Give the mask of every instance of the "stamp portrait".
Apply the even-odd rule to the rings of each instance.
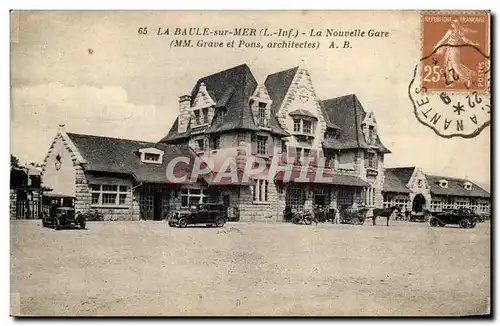
[[[488,68],[487,61],[489,50],[489,14],[485,12],[422,12],[422,51],[421,55],[424,59],[421,69],[422,86],[430,90],[463,91],[486,91],[488,86],[485,77],[485,72]]]

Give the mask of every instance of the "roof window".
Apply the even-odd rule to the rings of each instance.
[[[139,150],[140,156],[142,162],[147,163],[162,164],[164,152],[158,149],[154,148],[145,148]]]

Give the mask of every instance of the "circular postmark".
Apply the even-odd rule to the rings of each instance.
[[[476,46],[472,44],[443,44],[434,48],[431,54],[422,58],[415,67],[413,77],[409,85],[408,92],[414,109],[414,113],[418,121],[433,130],[437,135],[447,138],[457,137],[472,138],[480,134],[490,123],[490,108],[491,104],[490,91],[490,58]],[[469,58],[474,58],[474,64],[464,65],[460,60],[461,55],[465,55]]]

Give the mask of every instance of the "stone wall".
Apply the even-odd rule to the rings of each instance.
[[[268,202],[263,203],[259,202],[254,202],[253,197],[253,186],[240,187],[239,205],[240,215],[240,221],[248,221],[252,222],[261,221],[277,221],[284,208],[284,204],[282,208],[278,203],[285,200],[278,200],[278,195],[276,183],[269,182],[268,189]]]

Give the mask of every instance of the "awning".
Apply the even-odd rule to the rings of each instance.
[[[301,109],[297,109],[289,113],[290,116],[304,116],[312,118],[317,120],[317,117],[315,116],[310,112],[306,110]]]
[[[290,182],[299,183],[340,185],[346,186],[363,187],[370,187],[370,184],[364,181],[360,178],[355,176],[337,174],[326,171],[322,173],[318,170],[314,170],[310,169],[305,173],[305,177],[301,178],[301,169],[293,169],[290,174],[290,178],[285,179],[287,172],[281,171],[276,174],[275,180],[281,182],[286,183]],[[319,175],[316,178],[316,173]],[[327,180],[321,180],[323,179],[329,179]]]
[[[209,186],[250,186],[255,184],[255,182],[251,179],[253,178],[243,178],[243,171],[239,170],[238,170],[236,174],[237,174],[237,177],[235,181],[231,176],[226,176],[217,178],[217,173],[212,173],[212,175],[206,179]]]

